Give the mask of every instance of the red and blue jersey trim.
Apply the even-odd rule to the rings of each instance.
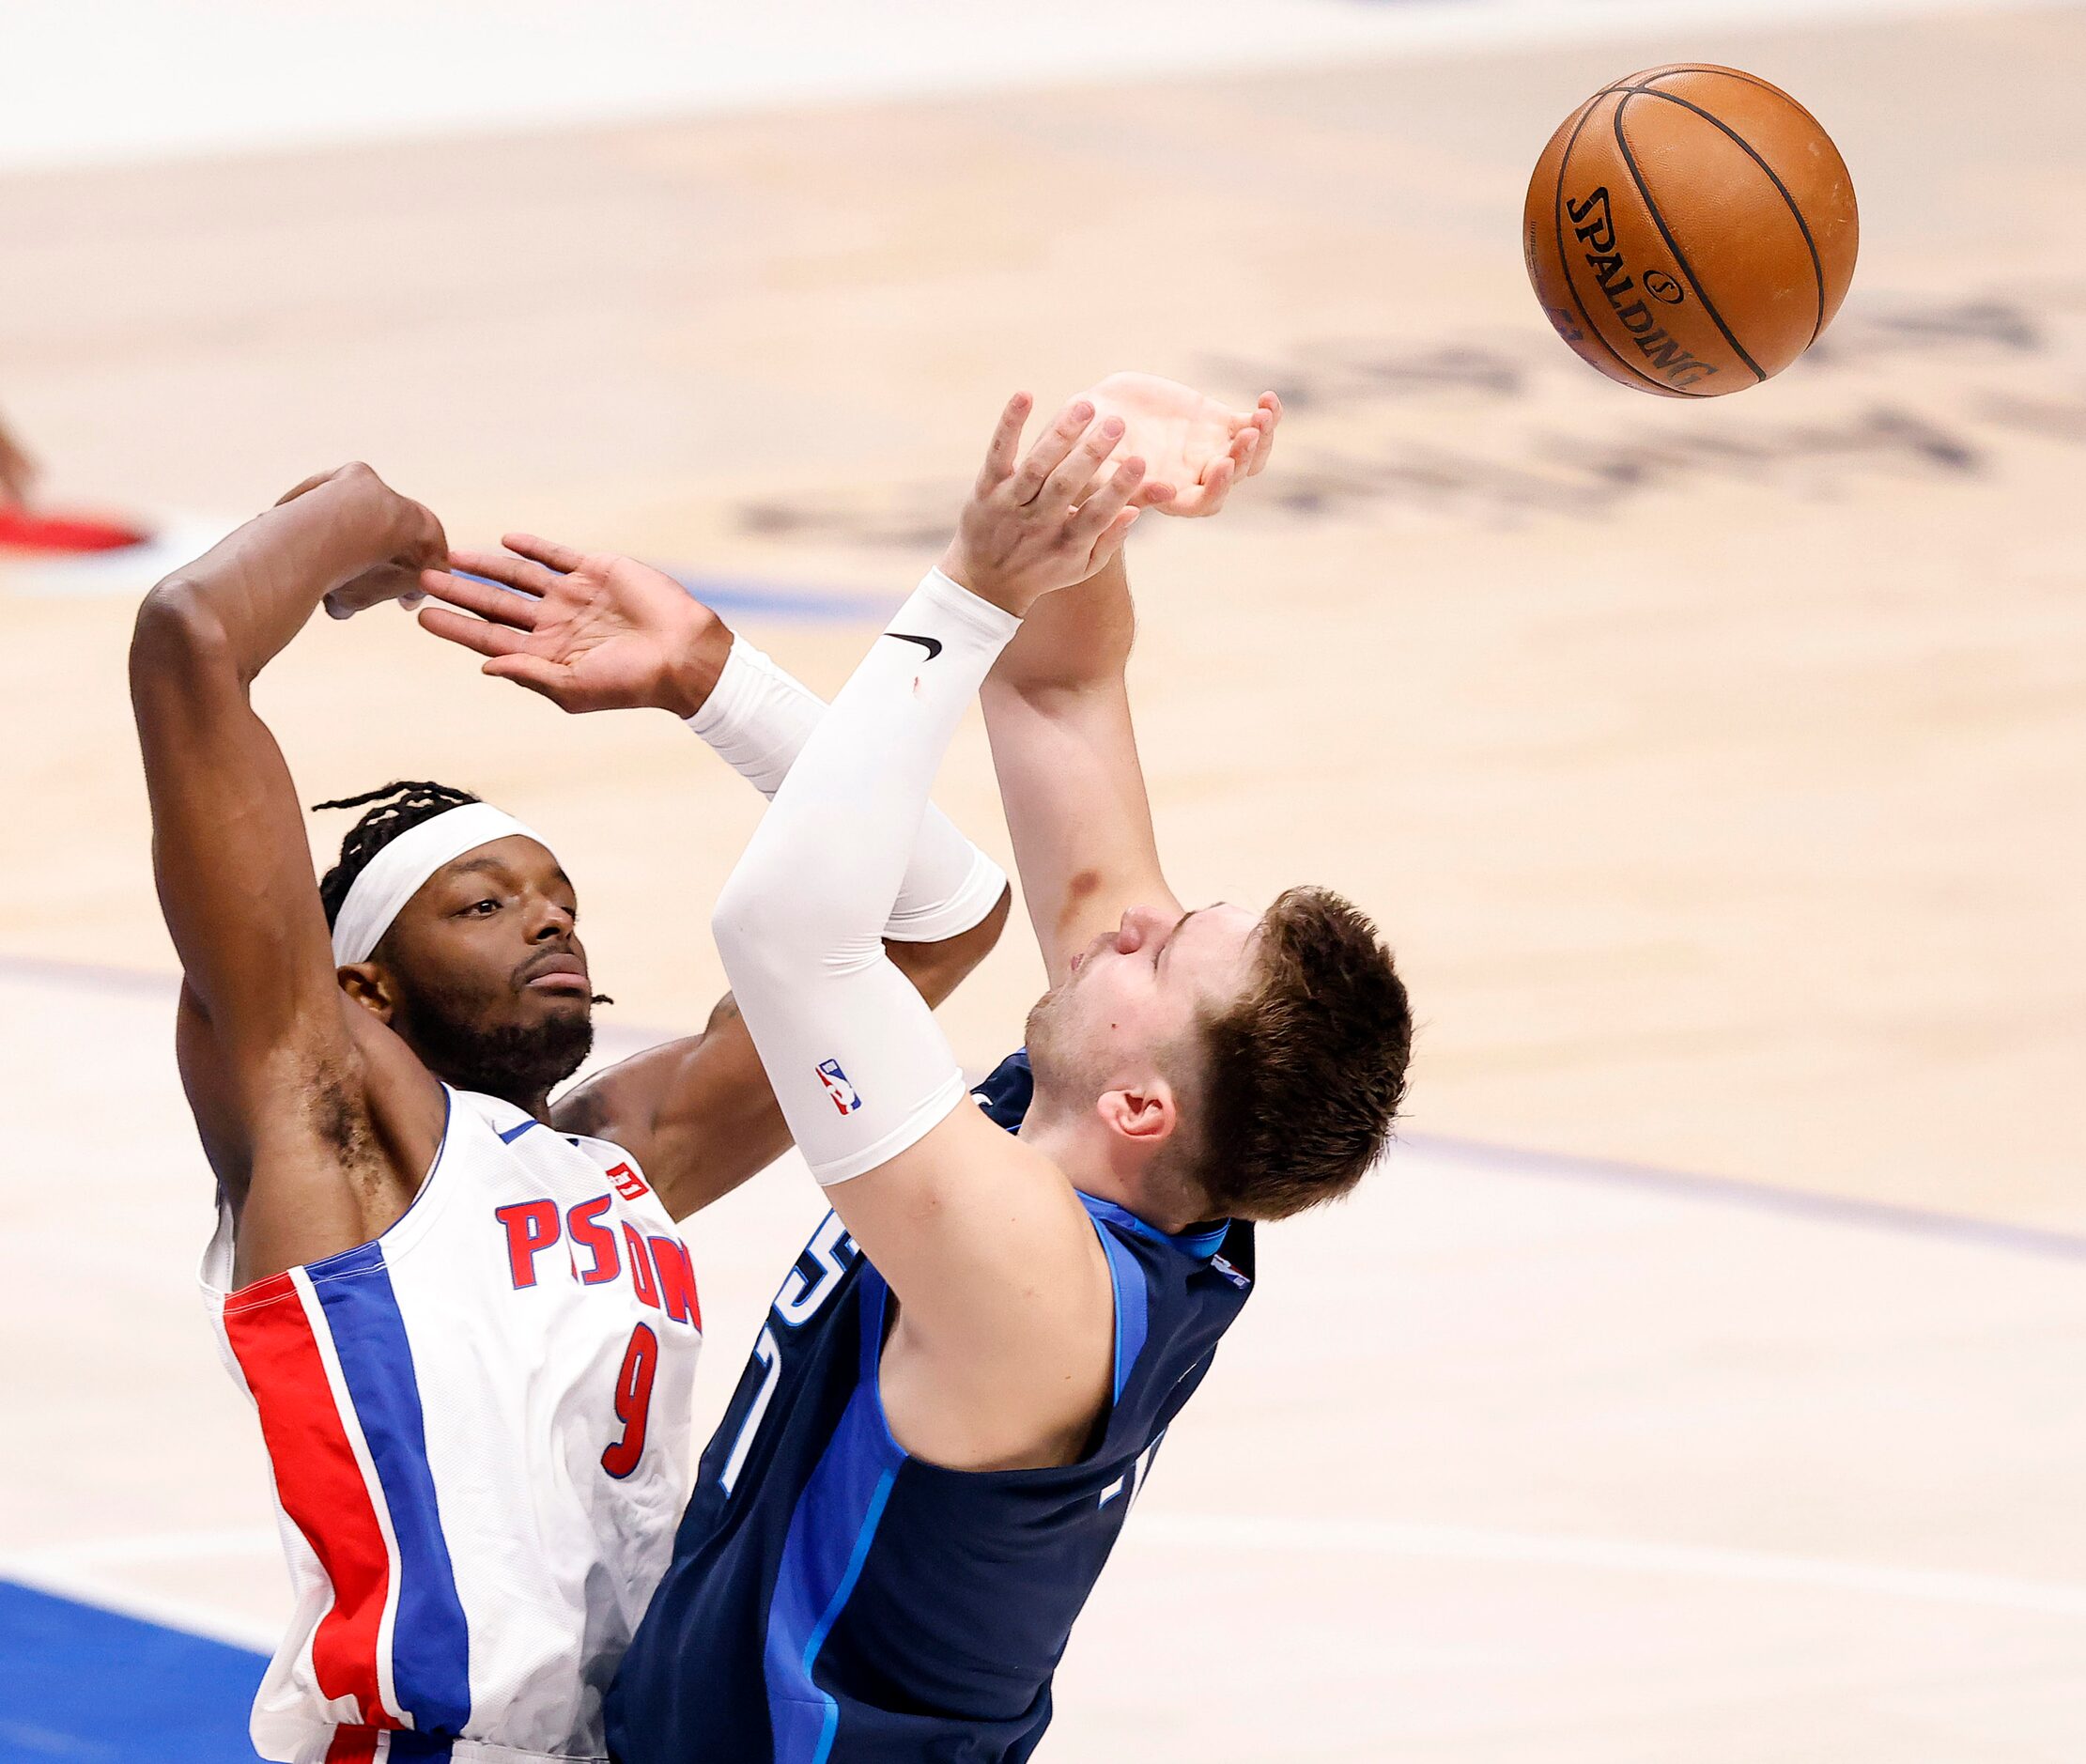
[[[330,1701],[353,1696],[361,1720],[341,1731],[341,1758],[370,1757],[379,1731],[411,1729],[418,1757],[459,1733],[471,1713],[468,1628],[440,1521],[410,1345],[379,1242],[249,1285],[224,1301],[224,1330],[258,1410],[283,1507],[308,1542],[333,1588],[333,1603],[312,1636],[312,1659],[319,1690]]]

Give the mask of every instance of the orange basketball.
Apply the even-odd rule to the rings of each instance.
[[[1682,65],[1640,71],[1601,90],[1565,120],[1537,163],[1524,208],[1524,248],[1531,284],[1556,330],[1583,359],[1623,384],[1670,396],[1710,397],[1756,385],[1789,365],[1825,331],[1848,290],[1857,254],[1858,218],[1850,176],[1833,143],[1809,113],[1776,86],[1733,69]]]

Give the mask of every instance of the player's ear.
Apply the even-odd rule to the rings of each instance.
[[[381,968],[373,962],[340,966],[336,970],[339,984],[349,999],[368,1010],[379,1021],[389,1025],[392,1021],[396,1002],[388,979]]]
[[[1113,1132],[1151,1152],[1160,1149],[1178,1126],[1178,1109],[1169,1086],[1164,1078],[1155,1077],[1150,1082],[1135,1089],[1113,1090],[1103,1093],[1095,1105],[1104,1122]]]

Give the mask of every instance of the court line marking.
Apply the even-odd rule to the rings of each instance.
[[[1953,1571],[1922,1569],[1783,1553],[1617,1538],[1405,1522],[1140,1511],[1131,1526],[1134,1537],[1162,1547],[1372,1555],[1517,1568],[1562,1568],[1601,1572],[1787,1587],[2068,1618],[2086,1618],[2086,1586]],[[273,1628],[251,1618],[112,1583],[97,1571],[115,1566],[199,1561],[229,1555],[274,1555],[279,1540],[270,1528],[242,1527],[100,1539],[0,1559],[0,1578],[267,1653],[277,1642]]]
[[[137,597],[160,579],[205,552],[243,523],[243,519],[183,516],[146,521],[154,534],[144,545],[71,556],[50,556],[0,549],[0,590],[30,598]],[[719,613],[786,623],[882,624],[901,602],[898,595],[854,588],[767,580],[753,577],[719,578],[672,564],[659,565],[692,596]]]
[[[1746,1208],[1824,1223],[1884,1230],[1955,1245],[2071,1261],[2086,1261],[2086,1235],[1862,1197],[1838,1196],[1745,1178],[1671,1169],[1661,1167],[1417,1133],[1399,1137],[1398,1143],[1445,1161],[1483,1165],[1491,1171],[1583,1182]]]
[[[1518,1567],[1538,1566],[1807,1587],[1852,1594],[2086,1618],[2086,1586],[1946,1571],[1912,1569],[1750,1550],[1425,1524],[1140,1512],[1131,1525],[1132,1535],[1171,1547],[1351,1553]]]
[[[1883,1231],[1966,1247],[2067,1261],[2086,1261],[2086,1235],[1864,1198],[1829,1195],[1741,1177],[1722,1176],[1445,1136],[1401,1134],[1397,1143],[1431,1159],[1483,1167],[1496,1173],[1595,1184],[1774,1214],[1816,1223]],[[172,999],[178,981],[173,974],[51,958],[0,955],[0,983],[15,981],[121,996]],[[661,1031],[641,1025],[602,1025],[597,1034],[597,1049],[621,1059],[690,1031]]]

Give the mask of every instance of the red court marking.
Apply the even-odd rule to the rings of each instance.
[[[127,549],[146,543],[150,535],[133,527],[95,518],[39,514],[13,506],[0,506],[0,548],[49,553],[97,553]]]

